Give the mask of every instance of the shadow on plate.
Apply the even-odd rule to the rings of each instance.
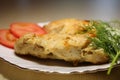
[[[93,64],[87,62],[81,63],[80,63],[76,66],[73,65],[72,62],[67,62],[63,60],[51,59],[42,59],[29,55],[20,55],[16,54],[16,56],[21,57],[23,59],[27,60],[38,63],[38,64],[50,66],[56,66],[69,67],[78,67],[82,66],[80,67],[85,66],[93,66]]]

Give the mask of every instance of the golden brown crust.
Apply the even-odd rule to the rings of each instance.
[[[88,33],[82,33],[83,30],[84,32],[85,26],[83,25],[89,25],[89,21],[80,20],[74,19],[62,19],[64,20],[60,20],[51,22],[47,25],[45,25],[45,28],[48,32],[48,34],[40,36],[39,36],[32,34],[28,34],[22,37],[16,42],[15,47],[15,51],[17,54],[28,55],[28,54],[39,57],[40,58],[60,59],[70,62],[72,62],[76,65],[81,62],[89,62],[94,64],[105,63],[109,60],[109,58],[107,54],[105,53],[103,49],[94,49],[94,48],[90,46],[90,42],[91,43],[88,37],[90,37],[90,34]]]

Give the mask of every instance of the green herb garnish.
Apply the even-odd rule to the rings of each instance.
[[[96,29],[96,37],[94,37],[91,39],[94,47],[99,48],[103,48],[106,53],[108,53],[108,54],[110,57],[111,63],[109,68],[107,74],[110,74],[111,71],[114,66],[117,62],[119,58],[120,54],[120,30],[115,29],[115,28],[112,24],[112,27],[109,23],[100,21],[91,21],[91,25],[92,23],[91,27],[95,29]]]

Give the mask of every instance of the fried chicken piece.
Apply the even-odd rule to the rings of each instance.
[[[107,54],[105,53],[103,49],[96,49],[91,46],[91,42],[88,37],[92,37],[86,31],[86,33],[84,32],[85,28],[84,24],[85,26],[89,25],[89,22],[73,19],[63,19],[65,20],[60,20],[52,22],[45,26],[45,28],[48,32],[48,34],[42,35],[29,34],[25,35],[18,40],[15,45],[15,50],[16,54],[25,55],[30,55],[35,56],[40,58],[44,58],[57,59],[64,60],[69,62],[73,62],[74,65],[77,65],[78,63],[85,62],[89,62],[95,64],[104,63],[108,62],[109,58]]]

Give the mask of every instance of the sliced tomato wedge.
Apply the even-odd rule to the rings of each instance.
[[[15,23],[14,23],[10,25],[10,29],[11,33],[14,33],[12,34],[19,38],[20,37],[28,33],[42,34],[45,34],[46,32],[44,29],[36,24],[32,23],[21,22]]]
[[[10,48],[14,48],[15,41],[18,39],[7,29],[0,29],[0,44],[4,45],[5,46]]]

